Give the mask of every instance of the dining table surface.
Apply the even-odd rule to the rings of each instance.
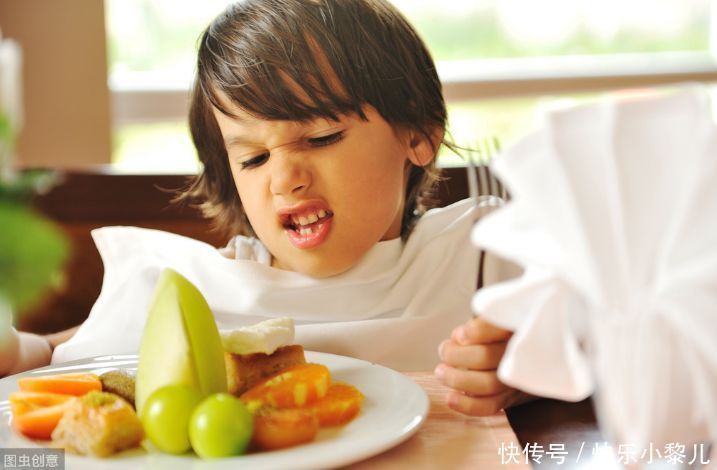
[[[438,468],[455,469],[505,469],[541,467],[566,469],[581,468],[590,460],[590,454],[578,458],[576,453],[582,443],[586,447],[602,440],[589,402],[571,403],[540,399],[491,416],[473,417],[456,412],[447,406],[445,398],[448,388],[441,384],[431,372],[408,372],[407,375],[423,388],[429,398],[430,410],[427,419],[414,435],[401,444],[383,453],[347,467],[351,469],[434,469]],[[527,455],[522,451],[528,443],[542,445],[546,452],[537,464],[532,455]],[[555,444],[563,444],[563,450],[566,454],[558,452]]]
[[[556,469],[618,469],[623,467],[616,458],[616,452],[600,431],[590,399],[574,403],[548,399],[537,399],[491,416],[481,417],[467,416],[448,408],[445,398],[448,388],[441,384],[431,372],[408,372],[407,375],[423,388],[430,400],[430,410],[426,420],[415,434],[402,443],[385,452],[346,467],[353,470],[394,469],[504,469],[527,468]],[[630,468],[644,468],[663,470],[678,470],[692,468],[714,468],[710,464],[701,466],[697,464],[688,465],[689,456],[684,462],[649,461],[643,456],[635,460]],[[709,460],[709,446],[704,460]]]
[[[447,469],[512,468],[531,468],[523,463],[502,465],[498,450],[502,446],[518,443],[504,412],[488,417],[469,417],[456,412],[447,407],[444,396],[448,389],[444,386],[429,372],[405,373],[422,387],[429,397],[430,407],[427,419],[415,434],[400,445],[378,455],[347,467],[351,469],[432,469],[443,468]]]

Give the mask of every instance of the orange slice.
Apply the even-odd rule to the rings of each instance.
[[[314,439],[319,429],[319,423],[316,415],[309,410],[300,408],[294,409],[279,409],[266,407],[258,410],[254,416],[254,428],[252,436],[252,447],[258,450],[276,450],[310,442]]]
[[[342,383],[335,383],[330,386],[325,396],[308,407],[317,417],[321,427],[342,425],[352,420],[360,411],[364,397],[360,391],[354,386]]]
[[[319,364],[299,364],[289,367],[267,378],[239,397],[252,408],[256,408],[257,404],[268,405],[278,408],[294,408],[309,405],[326,395],[330,380],[330,373],[326,366]]]

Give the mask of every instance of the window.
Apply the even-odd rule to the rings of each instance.
[[[717,67],[712,51],[714,0],[540,0],[392,0],[414,24],[436,58],[449,107],[449,128],[458,144],[470,144],[484,136],[496,136],[507,143],[531,127],[536,107],[545,96],[580,99],[605,89],[650,86],[681,81],[717,81]],[[114,162],[125,171],[191,171],[197,165],[186,127],[187,92],[192,76],[196,42],[204,26],[229,3],[225,0],[205,0],[201,2],[177,2],[170,0],[106,0],[106,10],[115,131]],[[461,163],[447,156],[440,157],[443,164]]]

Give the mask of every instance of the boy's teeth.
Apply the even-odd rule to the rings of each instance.
[[[304,235],[309,235],[312,233],[312,229],[310,228],[303,228],[299,229],[299,234]]]
[[[312,224],[316,222],[327,215],[326,211],[322,209],[317,212],[308,214],[303,216],[297,216],[299,217],[293,216],[292,219],[294,225],[299,226],[304,226]]]

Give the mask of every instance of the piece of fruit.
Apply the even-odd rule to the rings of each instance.
[[[69,405],[76,397],[71,395],[40,392],[16,392],[10,394],[9,398],[12,414],[12,423],[14,428],[26,436],[35,439],[50,439],[52,433]]]
[[[359,413],[364,396],[356,387],[342,383],[335,383],[330,385],[326,395],[308,407],[317,417],[321,427],[341,425],[350,421]]]
[[[286,409],[280,409],[269,407],[263,407],[254,412],[254,431],[251,442],[254,449],[259,450],[276,450],[310,442],[314,439],[319,430],[319,422],[317,416],[310,410],[302,408]]]
[[[325,396],[330,382],[330,374],[328,369],[325,365],[308,363],[291,366],[267,378],[245,393],[240,398],[254,408],[254,402],[279,408],[294,408],[312,404],[317,400]]]
[[[167,453],[180,454],[188,451],[191,447],[189,437],[189,421],[192,413],[203,398],[202,394],[195,388],[184,384],[162,386],[149,396],[143,407],[141,419],[146,434],[156,447]]]
[[[79,396],[83,395],[93,390],[102,391],[102,384],[97,375],[89,373],[68,373],[66,374],[39,376],[31,376],[18,379],[18,385],[21,391],[28,392],[41,392],[65,394]]]
[[[104,373],[99,376],[100,381],[102,384],[102,391],[116,394],[124,399],[134,408],[135,404],[135,378],[134,374],[122,369],[118,369]]]
[[[144,402],[153,391],[165,385],[184,384],[195,387],[205,396],[227,390],[224,354],[218,330],[212,313],[205,299],[196,287],[181,275],[172,269],[165,269],[160,275],[150,307],[141,343],[136,384],[135,405],[140,416]]]
[[[192,447],[201,458],[215,458],[242,454],[247,450],[253,431],[253,416],[241,400],[227,393],[220,393],[209,396],[196,407],[190,419],[189,435]]]

